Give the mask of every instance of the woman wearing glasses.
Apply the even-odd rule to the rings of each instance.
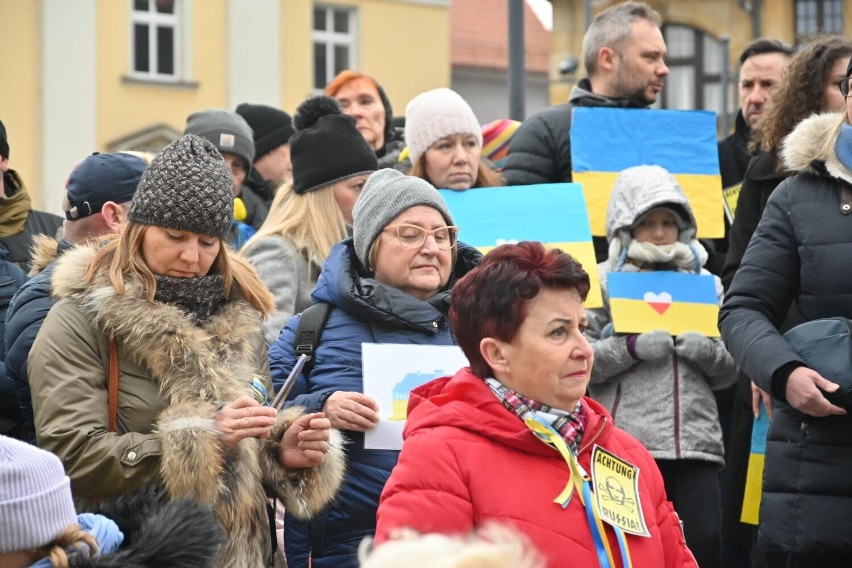
[[[306,567],[310,556],[314,568],[357,566],[357,546],[363,538],[374,533],[379,496],[400,452],[364,449],[364,432],[376,426],[379,416],[376,401],[363,393],[361,343],[390,343],[448,345],[455,343],[446,315],[449,307],[449,292],[454,282],[477,264],[481,255],[474,249],[456,241],[457,229],[442,197],[427,181],[384,168],[370,176],[354,208],[353,237],[334,246],[324,266],[312,295],[313,301],[329,303],[331,308],[314,356],[314,366],[309,375],[299,376],[288,398],[291,404],[324,411],[334,426],[342,430],[349,443],[347,473],[337,499],[315,522],[305,523],[288,516],[285,531],[286,551],[290,568]],[[296,361],[295,336],[299,315],[289,320],[278,340],[270,347],[270,365],[274,383],[280,387]]]
[[[747,375],[778,401],[767,438],[763,492],[757,545],[768,555],[768,566],[848,566],[852,553],[852,534],[845,523],[852,514],[852,479],[848,474],[852,460],[852,420],[844,409],[825,398],[839,386],[810,368],[777,331],[794,300],[800,311],[799,322],[838,316],[852,318],[852,281],[844,267],[852,254],[852,111],[849,91],[852,60],[838,86],[846,101],[845,113],[815,114],[801,122],[784,141],[780,155],[787,170],[795,173],[774,189],[731,285],[720,315],[720,328],[731,354]]]

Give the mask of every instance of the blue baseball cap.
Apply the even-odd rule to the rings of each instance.
[[[66,220],[77,220],[99,212],[107,201],[118,203],[131,201],[147,164],[142,158],[126,153],[100,153],[96,152],[82,161],[72,172],[66,185],[69,208],[65,213]]]

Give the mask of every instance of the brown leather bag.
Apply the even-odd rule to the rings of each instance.
[[[109,338],[109,361],[108,384],[108,432],[115,432],[117,425],[117,409],[118,397],[119,375],[119,365],[117,349],[117,345],[114,338]]]

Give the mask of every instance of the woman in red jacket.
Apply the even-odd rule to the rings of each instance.
[[[638,440],[615,427],[606,409],[584,395],[593,363],[593,353],[583,334],[586,320],[583,303],[589,289],[589,276],[570,255],[535,242],[499,246],[454,287],[450,316],[459,344],[472,365],[452,377],[435,380],[411,392],[403,453],[384,490],[379,507],[376,543],[392,537],[396,529],[411,528],[421,532],[466,533],[488,522],[505,522],[525,533],[548,560],[548,566],[657,567],[697,567],[688,548],[653,459]]]

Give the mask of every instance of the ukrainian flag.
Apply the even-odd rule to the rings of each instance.
[[[523,241],[539,241],[550,247],[557,247],[577,259],[590,276],[591,286],[585,305],[589,307],[601,307],[603,303],[586,207],[581,185],[573,183],[479,188],[464,191],[440,190],[460,230],[459,240],[477,248],[485,254],[498,245]]]
[[[763,473],[764,469],[767,437],[769,425],[769,419],[762,402],[759,406],[759,417],[754,420],[752,431],[750,453],[748,462],[746,482],[741,517],[743,523],[754,525],[758,525],[759,519],[759,510],[761,502]]]
[[[573,181],[583,184],[593,235],[605,236],[605,218],[611,190],[620,171],[638,165],[659,165],[673,174],[683,188],[696,216],[699,236],[703,238],[720,238],[724,236],[722,188],[717,149],[715,113],[708,111],[688,111],[640,109],[594,108],[577,107],[573,111],[571,130],[571,145]]]
[[[607,275],[607,284],[613,327],[617,333],[640,333],[660,329],[668,330],[673,336],[689,332],[698,332],[710,337],[720,336],[717,323],[719,307],[714,276],[707,274],[684,273],[672,271],[652,271],[648,272],[612,272]]]

